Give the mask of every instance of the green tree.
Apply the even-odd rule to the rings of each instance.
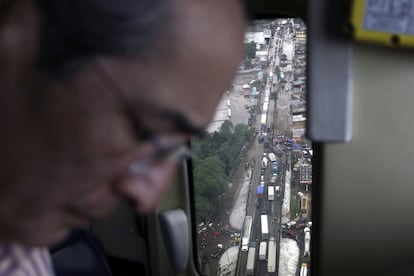
[[[223,168],[223,164],[219,158],[215,155],[199,161],[197,165],[195,166],[194,171],[195,188],[198,194],[206,198],[214,204],[217,204],[218,196],[225,191],[227,181],[224,172]]]
[[[256,88],[259,92],[262,88],[262,82],[259,80],[255,80],[252,84],[252,86],[256,87]]]
[[[242,146],[248,141],[253,138],[254,132],[252,128],[245,124],[237,124],[234,129],[234,136],[236,137],[240,137],[240,139],[244,139],[239,143],[243,145]]]
[[[252,59],[256,57],[256,43],[252,41],[251,42],[245,45],[245,55],[246,59]]]
[[[196,220],[197,222],[201,222],[209,220],[210,217],[214,210],[212,202],[211,202],[200,194],[196,193],[195,198],[196,216]]]
[[[219,134],[221,135],[223,140],[226,141],[228,141],[232,137],[234,129],[233,124],[231,121],[227,120],[226,121],[225,120],[221,126]]]
[[[214,155],[215,150],[212,146],[212,141],[211,136],[207,134],[201,139],[192,139],[191,144],[192,150],[194,154],[193,159],[196,164],[200,159],[204,159],[209,156]]]
[[[205,133],[202,139],[193,139],[192,146],[194,153],[193,161],[194,167],[193,171],[197,221],[204,221],[210,218],[213,213],[215,212],[219,202],[218,199],[227,188],[227,179],[231,173],[239,164],[240,156],[242,148],[254,137],[254,130],[250,127],[244,124],[237,124],[235,127],[231,121],[225,121],[222,125],[219,131],[212,134]]]
[[[221,147],[218,149],[217,154],[223,164],[225,175],[229,175],[231,171],[234,166],[234,162],[235,156],[233,153],[234,144],[229,141],[224,143],[223,143]]]

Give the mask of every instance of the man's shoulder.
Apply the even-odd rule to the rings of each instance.
[[[54,274],[52,266],[48,249],[43,247],[31,247],[18,244],[6,244],[0,243],[0,276],[13,275],[45,276],[54,276]]]

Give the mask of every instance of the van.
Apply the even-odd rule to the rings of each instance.
[[[262,162],[262,168],[265,169],[266,169],[268,165],[268,161],[267,157],[263,157]]]

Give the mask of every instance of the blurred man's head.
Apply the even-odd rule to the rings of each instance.
[[[137,16],[128,19],[131,26],[123,33],[124,28],[116,22],[110,22],[112,14],[109,3],[121,1],[90,1],[82,13],[78,13],[85,1],[47,1],[40,8],[28,0],[22,0],[11,3],[0,24],[0,83],[1,89],[0,146],[0,225],[0,240],[14,240],[31,244],[51,244],[64,237],[71,228],[85,225],[91,220],[107,216],[113,209],[120,198],[127,197],[134,203],[138,212],[147,213],[157,206],[175,172],[177,163],[174,157],[178,147],[206,127],[214,114],[217,103],[230,84],[243,52],[244,19],[239,0],[221,0],[126,1],[115,18],[136,8]],[[96,35],[96,40],[75,41],[77,32]],[[103,13],[109,21],[83,26],[92,18],[101,18]],[[119,49],[115,43],[117,39],[125,44]],[[61,33],[68,31],[66,24],[73,27],[69,34]],[[69,18],[63,18],[67,11],[71,11]],[[108,33],[102,32],[101,27],[108,29]],[[46,26],[52,22],[58,25]]]

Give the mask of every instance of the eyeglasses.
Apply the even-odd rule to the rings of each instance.
[[[159,138],[158,138],[150,131],[142,127],[132,110],[133,110],[123,91],[110,76],[99,62],[96,62],[95,67],[96,72],[104,83],[118,100],[120,101],[125,108],[126,115],[130,118],[136,136],[138,140],[149,143],[155,150],[153,153],[139,157],[130,164],[128,168],[128,172],[131,176],[136,177],[142,176],[158,163],[165,161],[170,161],[178,163],[183,161],[191,156],[191,150],[189,146],[186,142],[176,144],[172,146],[166,146],[161,143]]]
[[[128,173],[132,176],[142,176],[158,163],[162,161],[170,161],[174,162],[179,163],[183,161],[191,156],[191,150],[187,144],[182,143],[168,148],[160,146],[155,147],[154,143],[151,142],[155,149],[156,149],[154,153],[149,156],[143,156],[137,159],[130,164],[128,168]],[[155,142],[156,140],[152,141]]]

